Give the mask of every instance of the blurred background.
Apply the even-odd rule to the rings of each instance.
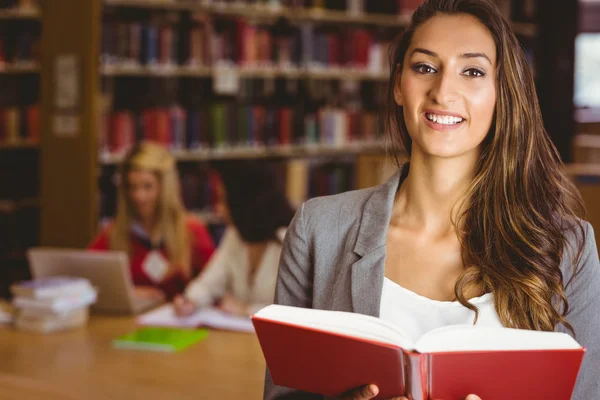
[[[115,213],[119,161],[137,140],[152,140],[165,145],[177,158],[185,207],[205,221],[217,244],[223,231],[223,223],[214,213],[217,183],[207,163],[212,160],[251,159],[273,164],[291,202],[296,206],[308,198],[380,184],[392,171],[381,147],[377,121],[380,99],[388,79],[387,46],[406,25],[419,0],[47,0],[0,0],[0,295],[7,298],[10,283],[30,277],[24,251],[36,245],[84,248]],[[547,130],[559,150],[569,172],[584,196],[591,221],[600,232],[600,1],[496,0],[521,42],[534,73]]]

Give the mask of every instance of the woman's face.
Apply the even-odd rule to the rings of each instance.
[[[160,195],[160,183],[156,174],[153,172],[145,170],[131,170],[127,176],[127,196],[136,213],[138,218],[143,220],[155,217]]]
[[[494,115],[496,96],[495,69],[496,65],[496,47],[492,36],[485,26],[474,17],[466,14],[435,16],[419,27],[415,32],[405,57],[399,82],[397,80],[394,95],[397,104],[403,107],[405,122],[412,140],[412,154],[420,152],[430,156],[447,158],[468,155],[479,156],[479,146],[489,131]]]

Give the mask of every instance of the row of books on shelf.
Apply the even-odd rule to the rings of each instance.
[[[275,13],[288,9],[292,11],[305,10],[324,11],[328,10],[335,11],[344,11],[351,15],[368,13],[394,15],[410,15],[424,0],[379,0],[375,1],[361,0],[188,0],[184,1],[176,0],[160,0],[156,1],[140,0],[132,0],[125,2],[118,0],[106,0],[107,5],[122,5],[133,6],[137,5],[144,6],[153,4],[198,6],[213,10],[217,12],[237,9],[248,10],[254,9],[266,12]]]
[[[35,144],[39,142],[40,134],[40,109],[38,104],[22,107],[12,107],[0,109],[0,145],[16,145],[26,143]]]
[[[104,116],[100,132],[100,148],[102,153],[123,154],[138,141],[145,140],[157,142],[176,150],[188,149],[193,150],[233,148],[239,147],[252,148],[287,146],[303,144],[317,144],[340,146],[350,143],[373,143],[377,141],[377,118],[375,112],[360,110],[353,111],[341,108],[327,107],[315,110],[305,110],[289,107],[266,107],[262,105],[241,105],[234,102],[212,103],[205,108],[186,110],[179,106],[145,109],[138,113],[127,110],[113,112]]]
[[[149,0],[105,0],[105,4],[110,5],[146,8],[153,5],[161,5],[168,9],[193,9],[225,14],[261,16],[289,16],[298,18],[320,20],[327,20],[326,16],[330,13],[340,14],[347,20],[357,17],[373,15],[378,16],[395,16],[408,18],[425,0],[286,0]],[[495,0],[504,7],[504,3],[508,3],[509,12],[505,16],[513,21],[529,23],[535,21],[537,14],[537,0]]]
[[[387,50],[396,30],[390,34],[378,34],[366,29],[319,28],[307,22],[299,27],[286,24],[271,26],[262,25],[239,19],[216,22],[202,16],[187,23],[174,23],[165,18],[141,22],[137,21],[105,21],[102,42],[102,63],[107,66],[135,67],[144,66],[168,68],[177,66],[204,67],[225,62],[240,66],[277,66],[287,68],[309,67],[354,68],[376,72],[383,72],[388,68]]]
[[[340,193],[357,188],[357,167],[354,158],[341,158],[336,160],[328,159],[296,159],[285,161],[260,161],[272,164],[278,180],[285,189],[288,198],[292,204],[298,205],[309,198]],[[218,199],[219,179],[215,171],[207,167],[192,166],[187,168],[183,166],[180,170],[180,176],[183,202],[187,209],[196,211],[204,219],[209,223],[219,223],[220,221],[212,212],[215,208]],[[111,217],[115,215],[118,177],[118,170],[103,171],[100,182],[101,202],[101,216],[106,217]]]
[[[14,66],[24,66],[26,67],[38,65],[40,58],[40,41],[39,32],[21,29],[16,30],[12,29],[7,29],[3,26],[0,26],[0,70],[7,67]]]
[[[0,0],[0,10],[5,9],[12,9],[29,10],[33,9],[35,10],[39,9],[39,0]]]

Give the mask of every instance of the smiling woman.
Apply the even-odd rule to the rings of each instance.
[[[514,34],[491,0],[427,0],[415,12],[409,27],[392,46],[389,89],[384,121],[387,146],[392,157],[408,153],[409,159],[387,183],[374,188],[310,200],[303,204],[289,227],[283,247],[275,302],[299,307],[356,312],[375,316],[401,326],[402,330],[423,333],[448,325],[465,324],[566,332],[574,336],[587,350],[571,400],[600,399],[600,385],[595,372],[600,360],[600,343],[596,337],[600,326],[600,266],[592,228],[585,220],[581,197],[564,173],[557,151],[545,132],[530,67]],[[313,399],[322,397],[275,386],[267,373],[265,398]],[[348,393],[348,399],[369,399],[376,396],[377,388],[366,384]],[[536,394],[515,393],[515,398],[537,398]]]

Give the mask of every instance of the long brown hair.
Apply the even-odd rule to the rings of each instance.
[[[164,242],[169,262],[185,276],[191,276],[191,258],[190,239],[186,222],[187,215],[180,196],[180,187],[175,159],[165,148],[158,144],[145,142],[135,145],[124,159],[120,167],[120,182],[118,196],[117,214],[113,225],[110,230],[110,246],[112,250],[131,251],[129,238],[131,225],[135,217],[135,211],[127,193],[127,178],[131,170],[143,170],[152,172],[156,175],[160,184],[160,191],[157,209],[157,223],[154,232],[148,232],[154,245],[158,246],[160,242]]]
[[[398,84],[405,56],[416,29],[433,16],[463,13],[476,17],[490,32],[495,42],[497,55],[496,80],[497,91],[494,121],[488,134],[481,145],[481,155],[475,170],[474,178],[463,199],[455,225],[461,242],[463,262],[466,268],[455,284],[455,296],[460,303],[476,312],[477,308],[466,300],[465,294],[471,287],[494,293],[495,307],[504,326],[517,328],[552,331],[559,322],[572,329],[566,318],[569,309],[560,264],[568,250],[574,251],[573,267],[577,272],[585,233],[581,220],[585,213],[583,203],[578,191],[565,174],[557,151],[545,131],[536,93],[533,76],[520,44],[494,3],[488,0],[427,0],[414,12],[410,25],[396,41],[390,51],[390,84],[386,97],[387,110],[383,120],[387,147],[398,163],[400,153],[410,156],[412,143],[403,118],[403,110],[394,101],[394,86]],[[577,240],[575,248],[569,249],[565,244],[574,235]]]

